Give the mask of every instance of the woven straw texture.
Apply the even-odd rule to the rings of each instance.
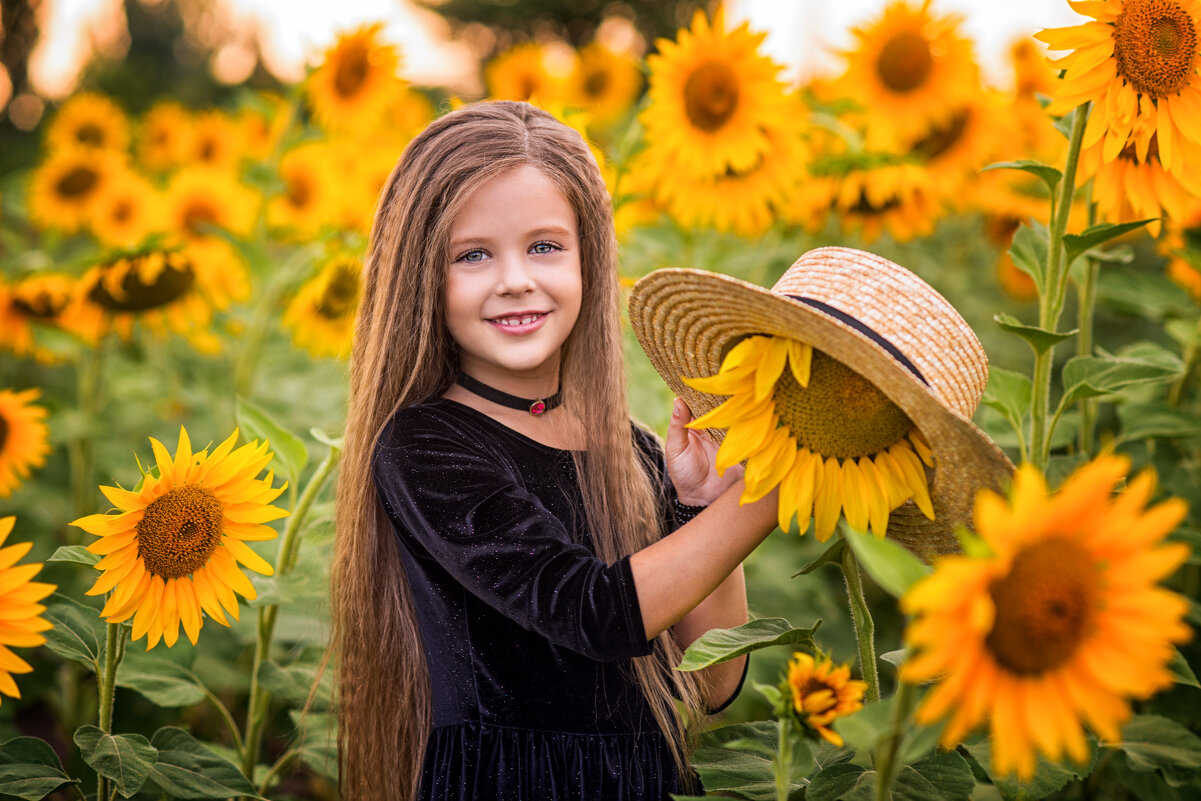
[[[725,398],[687,388],[681,378],[717,374],[724,354],[741,338],[754,334],[780,335],[806,342],[859,373],[905,412],[932,446],[936,469],[927,471],[936,520],[928,520],[911,501],[892,512],[887,534],[924,558],[958,550],[955,526],[970,526],[973,498],[980,487],[1003,491],[1014,470],[1012,463],[970,420],[987,383],[987,358],[977,338],[956,310],[930,286],[906,269],[874,254],[843,248],[821,248],[803,255],[770,290],[738,279],[698,270],[664,268],[639,279],[630,296],[629,315],[632,328],[649,359],[674,393],[686,401],[696,417],[721,404]],[[931,386],[922,383],[880,344],[834,317],[787,297],[789,293],[821,301],[860,320],[892,343],[919,369]],[[725,432],[712,432],[719,440]]]

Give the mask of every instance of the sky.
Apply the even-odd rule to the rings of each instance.
[[[475,78],[471,53],[463,43],[449,42],[446,26],[437,15],[400,0],[208,0],[232,15],[237,30],[256,31],[267,66],[282,77],[296,79],[340,33],[366,22],[383,21],[385,40],[398,44],[404,53],[403,76],[417,85],[446,85],[457,91],[468,91]],[[886,0],[726,0],[727,14],[731,22],[748,20],[753,30],[767,31],[764,49],[785,67],[785,78],[796,80],[837,65],[836,49],[851,45],[850,28],[878,16]],[[45,19],[43,34],[30,65],[35,88],[43,95],[60,98],[71,91],[80,65],[92,48],[112,52],[121,49],[122,26],[114,21],[122,0],[44,0],[41,6]],[[963,30],[976,42],[978,57],[997,83],[1001,81],[1006,46],[1017,37],[1030,35],[1043,28],[1068,25],[1083,21],[1063,0],[1006,0],[1002,4],[974,0],[931,0],[935,12],[958,12],[964,16]],[[217,64],[234,80],[248,63],[246,45],[232,45],[218,56]]]

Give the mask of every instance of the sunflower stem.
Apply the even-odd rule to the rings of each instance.
[[[1181,375],[1170,388],[1167,400],[1172,409],[1178,409],[1192,383],[1201,371],[1201,317],[1199,315],[1192,339],[1188,343],[1183,354],[1184,369]]]
[[[119,623],[107,623],[104,674],[98,677],[99,700],[98,705],[98,727],[106,734],[111,734],[115,695],[115,682],[117,669],[124,655],[124,627]],[[97,799],[105,799],[108,793],[108,782],[105,776],[98,774]]]
[[[884,734],[884,741],[878,753],[876,768],[878,776],[875,797],[876,801],[889,801],[891,797],[891,790],[897,771],[897,757],[913,704],[914,688],[909,682],[901,681],[894,697],[892,715],[889,725]]]
[[[257,760],[260,741],[269,706],[269,694],[259,682],[260,669],[269,658],[279,606],[274,604],[260,608],[257,637],[248,703],[246,735],[241,747],[243,773],[253,781],[254,770]],[[338,463],[341,453],[340,448],[331,448],[306,485],[286,526],[276,559],[276,577],[286,575],[294,566],[297,559],[303,523],[315,499]]]
[[[853,550],[849,545],[844,550],[841,564],[847,589],[852,617],[856,634],[861,674],[867,685],[865,696],[868,703],[880,701],[879,683],[874,640],[874,623],[869,610],[864,593],[862,579]]]
[[[777,720],[778,744],[777,756],[774,762],[775,782],[777,801],[788,801],[791,785],[792,763],[792,743],[791,728],[787,719],[782,716]]]
[[[1078,315],[1077,356],[1092,356],[1093,345],[1096,289],[1099,271],[1099,262],[1085,255],[1085,269],[1083,279],[1078,286]],[[1094,398],[1084,398],[1079,401],[1081,419],[1078,435],[1078,451],[1087,457],[1092,456],[1097,403]],[[1088,224],[1090,228],[1096,221],[1096,209],[1092,201],[1092,181],[1087,186]]]
[[[1064,300],[1067,273],[1063,243],[1075,189],[1075,181],[1081,146],[1091,104],[1085,103],[1076,109],[1064,168],[1053,207],[1054,213],[1049,234],[1047,271],[1045,285],[1039,299],[1039,327],[1052,332],[1056,331]],[[1030,456],[1036,467],[1044,471],[1049,452],[1050,429],[1047,425],[1053,355],[1053,346],[1036,354],[1032,388]]]
[[[289,749],[271,766],[257,790],[259,795],[264,795],[273,783],[292,760],[301,754],[299,749]]]

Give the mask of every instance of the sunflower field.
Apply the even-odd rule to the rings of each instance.
[[[763,49],[764,34],[730,22],[715,4],[641,52],[541,41],[522,42],[479,64],[488,98],[528,100],[555,115],[589,141],[612,194],[626,286],[659,267],[705,268],[769,287],[800,254],[826,244],[868,249],[912,270],[950,300],[977,333],[992,366],[974,421],[1017,466],[1005,492],[981,491],[949,554],[888,538],[889,513],[905,505],[930,518],[937,448],[883,402],[889,434],[849,453],[798,435],[762,404],[762,387],[872,386],[850,369],[801,342],[748,338],[703,388],[733,398],[711,425],[731,432],[722,460],[753,466],[761,495],[783,480],[780,528],[746,563],[752,623],[701,637],[678,668],[691,671],[754,651],[742,696],[708,725],[692,758],[709,795],[755,800],[1201,799],[1201,647],[1193,636],[1201,611],[1201,263],[1201,4],[1194,0],[1068,0],[1079,24],[1030,32],[1007,51],[1011,74],[995,85],[986,80],[960,18],[930,0],[891,0],[854,31],[837,70],[794,86]],[[470,99],[401,80],[402,52],[370,25],[342,32],[301,81],[278,92],[242,90],[228,106],[193,108],[165,98],[134,115],[106,94],[82,89],[54,107],[37,129],[37,159],[0,176],[0,798],[29,799],[337,799],[335,667],[327,661],[333,498],[361,273],[376,199],[405,145],[427,122]],[[627,339],[632,415],[664,434],[673,397],[630,334]],[[771,436],[732,435],[743,418],[771,419]]]

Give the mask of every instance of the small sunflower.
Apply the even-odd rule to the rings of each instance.
[[[107,192],[119,167],[119,160],[107,152],[76,147],[54,151],[34,172],[30,184],[29,208],[32,219],[42,227],[58,229],[68,233],[78,231],[89,223],[97,203]]]
[[[985,216],[985,238],[998,252],[996,267],[996,276],[999,284],[1008,296],[1020,302],[1034,301],[1038,295],[1036,283],[1031,276],[1016,266],[1008,252],[1012,245],[1013,239],[1022,224],[1021,218],[1001,214]]]
[[[788,530],[794,515],[804,531],[812,514],[817,540],[824,542],[831,536],[842,513],[851,526],[884,537],[890,512],[911,499],[929,519],[935,519],[924,466],[934,466],[931,450],[910,419],[861,375],[807,344],[784,337],[755,335],[744,339],[728,351],[716,376],[683,379],[688,386],[703,392],[731,397],[719,406],[688,424],[693,429],[726,428],[726,434],[715,459],[719,473],[746,459],[744,503],[756,501],[780,485],[778,519],[781,530]]]
[[[1153,136],[1142,156],[1134,143],[1129,144],[1112,160],[1106,161],[1103,154],[1104,143],[1100,142],[1081,150],[1079,161],[1080,180],[1093,179],[1093,198],[1102,217],[1115,223],[1167,216],[1173,219],[1186,219],[1196,205],[1196,199],[1201,196],[1201,175],[1190,172],[1170,173],[1161,160],[1162,151],[1158,148],[1158,137]],[[1201,149],[1187,142],[1178,142],[1177,149],[1185,153],[1196,154],[1197,164],[1201,166]],[[1157,220],[1148,226],[1148,231],[1157,236],[1160,224]]]
[[[550,68],[552,60],[546,47],[536,43],[524,43],[515,46],[493,58],[485,68],[485,80],[490,99],[528,101],[533,98],[552,103],[559,102],[564,93],[563,76]]]
[[[257,593],[238,565],[271,576],[275,570],[245,543],[274,539],[278,534],[265,523],[287,516],[287,510],[269,505],[287,486],[273,487],[273,473],[257,478],[273,457],[266,442],[254,441],[235,449],[237,430],[209,455],[207,449],[194,453],[186,430],[182,426],[174,458],[158,440],[151,439],[159,474],[146,473],[137,492],[109,486],[99,488],[116,508],[117,514],[93,514],[70,523],[100,538],[87,549],[104,557],[95,565],[102,573],[87,595],[110,594],[100,616],[114,624],[133,618],[133,640],[147,636],[147,651],[161,640],[170,648],[177,641],[180,624],[191,643],[195,644],[205,615],[228,627],[226,612],[239,619],[237,593],[252,601]]]
[[[1047,113],[1065,114],[1085,102],[1094,101],[1082,142],[1085,148],[1102,142],[1102,162],[1115,161],[1134,137],[1140,117],[1147,122],[1158,137],[1160,162],[1168,172],[1197,174],[1201,165],[1186,162],[1176,151],[1185,139],[1201,146],[1201,77],[1198,73],[1198,6],[1195,0],[1100,0],[1073,4],[1073,8],[1093,20],[1077,26],[1043,30],[1035,36],[1053,49],[1074,51],[1051,63],[1065,72]]]
[[[46,147],[51,151],[80,147],[84,148],[124,152],[129,142],[129,124],[125,114],[110,98],[94,93],[80,93],[73,96],[64,103],[52,120],[46,134]]]
[[[846,664],[836,667],[830,659],[822,659],[819,663],[813,656],[797,651],[789,662],[787,680],[792,700],[792,706],[799,719],[824,739],[836,747],[843,747],[843,738],[829,727],[838,718],[847,716],[861,709],[863,696],[867,686],[866,682],[850,679],[850,667]]]
[[[867,25],[851,29],[856,41],[855,48],[845,53],[847,68],[839,83],[844,95],[860,104],[884,124],[872,126],[869,147],[885,149],[894,148],[911,141],[928,129],[948,125],[955,112],[980,91],[979,73],[970,41],[959,33],[961,18],[957,15],[935,16],[928,9],[928,2],[916,7],[903,0],[887,4],[882,16]]]
[[[333,160],[328,145],[320,142],[309,142],[286,152],[280,160],[279,175],[284,185],[284,192],[269,201],[267,209],[268,224],[275,228],[289,229],[294,236],[304,238],[312,237],[325,225],[333,221],[341,192],[340,182],[331,168]]]
[[[318,122],[326,128],[337,130],[374,127],[395,95],[404,85],[397,74],[400,58],[397,47],[377,42],[383,23],[374,23],[340,35],[335,43],[324,52],[321,62],[306,80],[305,85],[308,101]]]
[[[806,207],[812,206],[818,198],[827,198],[825,208],[837,217],[840,227],[847,232],[857,231],[865,241],[872,242],[886,229],[899,243],[932,233],[935,224],[946,212],[939,200],[938,190],[929,171],[922,166],[892,158],[877,158],[869,154],[845,158],[817,159],[811,167],[812,180],[807,188],[808,200],[803,201]]]
[[[342,254],[329,260],[318,275],[302,286],[285,311],[283,321],[286,326],[292,329],[294,342],[316,356],[348,357],[351,349],[354,324],[361,295],[362,267],[359,258],[349,254]]]
[[[649,105],[642,114],[647,140],[675,154],[677,163],[702,176],[718,175],[728,170],[749,171],[772,146],[766,131],[782,130],[792,109],[778,76],[782,67],[758,51],[766,34],[750,32],[748,22],[727,33],[721,9],[710,23],[702,10],[695,13],[691,29],[680,29],[676,43],[666,39],[657,40],[658,53],[646,59],[650,70]]]
[[[255,161],[264,161],[269,158],[293,121],[294,110],[288,100],[276,94],[263,92],[255,95],[250,105],[241,111],[233,120],[238,129],[240,156]]]
[[[44,422],[48,411],[34,403],[41,393],[36,388],[23,391],[0,390],[0,497],[8,497],[30,474],[31,470],[42,466],[50,450],[47,427]]]
[[[161,229],[161,199],[158,191],[151,182],[131,170],[125,169],[117,171],[109,189],[98,200],[91,219],[91,229],[99,241],[110,247],[125,248],[137,246],[151,233]]]
[[[931,575],[917,584],[902,598],[902,609],[914,617],[904,636],[914,653],[901,670],[903,681],[937,681],[916,714],[924,725],[948,717],[941,743],[951,748],[979,724],[989,720],[995,772],[1027,780],[1034,774],[1037,750],[1055,761],[1066,755],[1079,764],[1089,757],[1082,722],[1105,740],[1120,741],[1120,726],[1130,715],[1128,698],[1145,698],[1173,682],[1168,667],[1174,644],[1190,637],[1185,599],[1156,585],[1188,557],[1188,546],[1161,542],[1186,516],[1186,503],[1175,498],[1146,509],[1155,485],[1154,474],[1144,471],[1116,496],[1111,491],[1131,468],[1125,456],[1105,454],[1076,470],[1055,494],[1049,494],[1041,473],[1029,464],[1018,469],[1009,501],[987,490],[977,494],[974,511],[975,530],[991,550],[990,555],[940,557]]]
[[[142,118],[136,142],[137,161],[143,168],[155,172],[166,172],[185,163],[189,154],[194,151],[192,146],[193,124],[191,115],[184,107],[172,101],[156,103]]]
[[[11,647],[31,647],[45,644],[43,633],[54,625],[40,616],[47,608],[39,602],[56,590],[56,585],[31,581],[44,566],[39,563],[16,565],[31,550],[32,542],[10,544],[0,549],[0,600],[0,674],[0,693],[18,699],[21,693],[11,675],[31,672],[34,668],[12,651]],[[14,527],[15,516],[0,517],[0,546],[4,543]]]
[[[568,102],[586,109],[594,125],[600,127],[613,123],[629,111],[640,94],[642,87],[642,75],[637,61],[629,55],[617,53],[599,42],[593,42],[580,49],[574,69],[568,79]]]
[[[43,363],[52,363],[58,360],[57,355],[37,345],[36,328],[41,325],[58,327],[93,345],[100,334],[93,316],[88,314],[79,292],[79,282],[66,274],[56,273],[35,273],[8,285],[0,285],[0,344],[18,356],[31,356]]]
[[[185,163],[191,166],[223,171],[235,170],[241,155],[240,132],[237,122],[223,111],[217,110],[209,110],[198,113],[193,117],[191,135],[189,141],[189,149]]]
[[[1157,252],[1168,259],[1165,272],[1169,279],[1188,292],[1195,302],[1201,303],[1201,270],[1196,263],[1196,257],[1191,254],[1186,246],[1191,241],[1195,239],[1201,227],[1201,203],[1193,209],[1189,217],[1180,222],[1170,221],[1165,225],[1164,235],[1157,241]]]
[[[247,235],[252,225],[259,200],[257,193],[238,182],[235,176],[227,172],[201,168],[188,168],[173,174],[165,192],[164,215],[163,224],[166,230],[175,233],[188,242],[211,240],[214,236],[205,226],[215,225],[237,235]]]
[[[977,180],[979,170],[998,158],[1009,142],[1005,136],[1006,130],[996,122],[1004,117],[1004,106],[999,97],[992,93],[981,92],[953,112],[950,117],[926,130],[910,146],[910,152],[929,172],[933,181],[952,207],[963,207],[968,193],[964,191],[969,184]]]

